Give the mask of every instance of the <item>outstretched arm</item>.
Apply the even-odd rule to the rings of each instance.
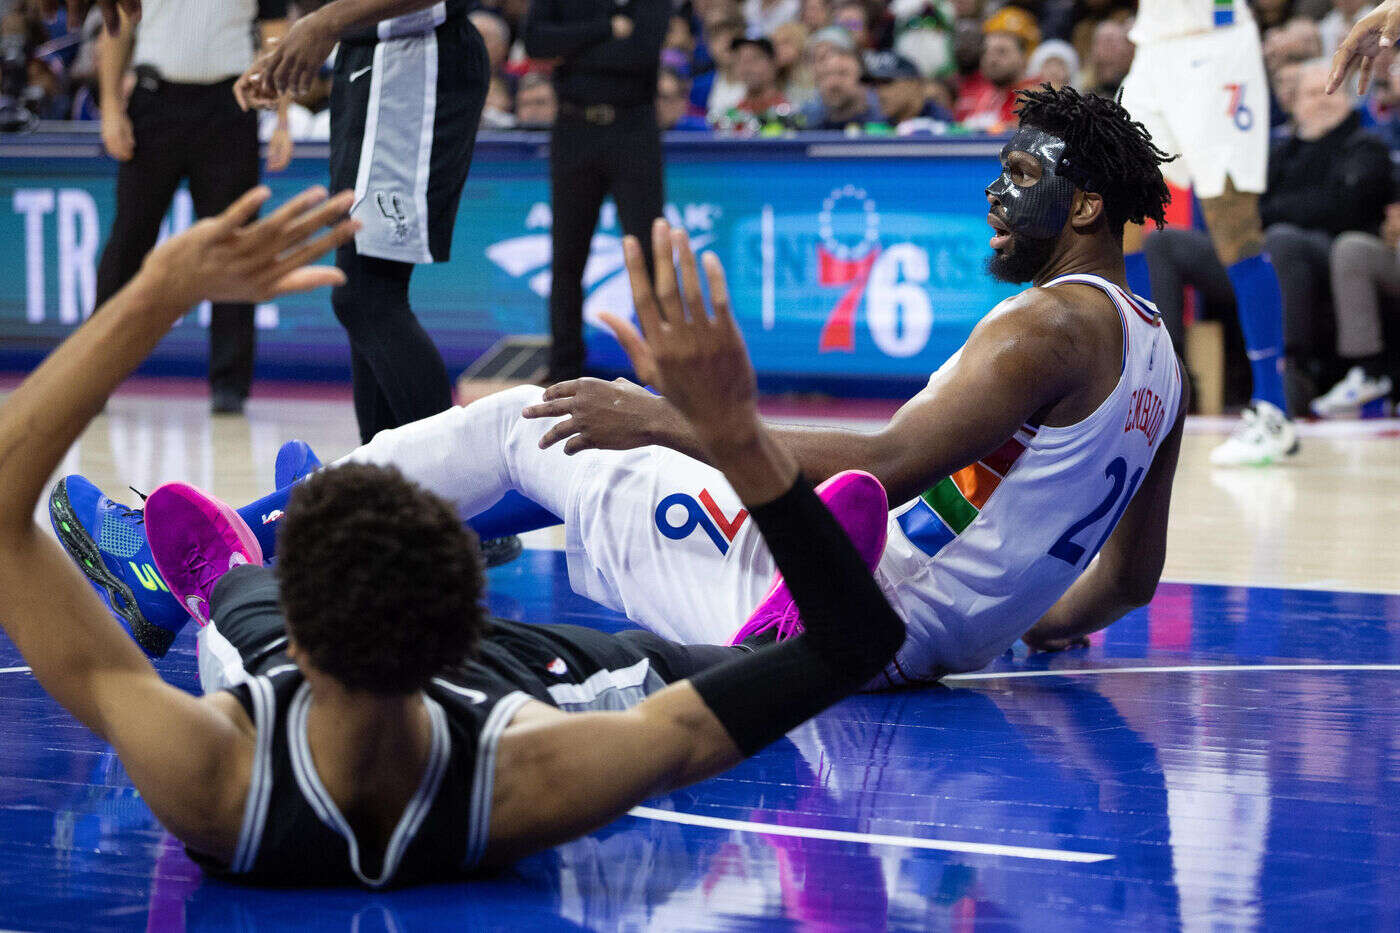
[[[35,526],[32,516],[43,487],[65,453],[114,389],[144,358],[181,315],[202,299],[259,301],[282,292],[336,283],[340,277],[336,269],[302,267],[354,234],[352,225],[341,224],[319,238],[311,239],[325,224],[340,219],[350,203],[344,196],[314,207],[325,193],[309,192],[253,226],[244,226],[270,192],[256,188],[219,217],[203,221],[154,250],[137,276],[36,369],[0,408],[0,574],[1,624],[47,692],[117,750],[131,777],[157,816],[182,840],[217,854],[228,841],[228,827],[218,819],[241,808],[241,798],[227,790],[241,773],[246,785],[247,762],[237,758],[239,725],[223,702],[199,700],[163,683],[50,536]]]
[[[667,234],[663,256],[674,246],[680,251],[683,287],[678,289],[674,267],[658,263],[655,294],[645,280],[639,244],[631,237],[625,241],[643,332],[634,338],[654,353],[660,384],[694,429],[698,440],[749,509],[794,595],[807,630],[801,636],[736,658],[664,689],[625,713],[566,714],[543,707],[530,707],[503,734],[498,758],[488,861],[500,862],[573,837],[608,822],[647,797],[696,782],[740,761],[867,682],[887,663],[904,640],[905,629],[843,531],[799,473],[795,462],[758,422],[754,373],[727,305],[723,273],[713,255],[704,257],[716,314],[710,318],[700,294],[698,267],[684,234]]]
[[[1023,641],[1034,650],[1058,650],[1082,644],[1087,636],[1108,626],[1129,611],[1147,604],[1155,593],[1165,560],[1169,504],[1185,420],[1190,401],[1189,383],[1184,380],[1176,422],[1155,457],[1144,482],[1105,545],[1087,569],[1033,627],[1023,635]]]

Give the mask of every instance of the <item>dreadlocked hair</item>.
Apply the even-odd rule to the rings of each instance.
[[[1022,125],[1031,126],[1063,139],[1066,147],[1060,170],[1083,190],[1101,194],[1111,228],[1120,234],[1126,222],[1142,224],[1151,219],[1158,228],[1165,224],[1165,207],[1172,198],[1159,166],[1174,159],[1157,146],[1142,123],[1135,121],[1117,101],[1094,94],[1082,94],[1070,86],[1057,90],[1047,83],[1037,89],[1019,91],[1017,113]]]

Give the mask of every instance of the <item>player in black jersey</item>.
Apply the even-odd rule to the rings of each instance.
[[[205,864],[219,871],[284,884],[344,881],[376,885],[461,876],[589,832],[650,796],[703,779],[733,765],[867,682],[902,644],[905,630],[847,536],[756,417],[754,375],[737,328],[722,303],[712,318],[701,299],[700,272],[688,249],[682,250],[683,288],[671,263],[659,263],[652,292],[634,239],[625,241],[642,328],[663,388],[759,525],[807,626],[804,635],[755,649],[685,649],[652,636],[612,637],[579,629],[490,623],[481,616],[478,554],[450,507],[380,467],[332,467],[307,480],[290,502],[282,533],[299,538],[272,578],[259,567],[237,568],[245,541],[227,521],[195,529],[178,574],[193,610],[214,602],[213,635],[239,654],[226,673],[242,674],[244,683],[197,698],[164,683],[55,542],[32,522],[35,504],[59,460],[111,393],[188,309],[203,299],[256,301],[344,280],[339,270],[306,265],[355,235],[350,195],[310,190],[257,222],[249,223],[270,193],[261,187],[153,251],[136,277],[29,376],[0,409],[0,596],[4,628],[46,691],[114,747],[150,810]],[[711,294],[727,295],[718,263],[706,259]]]

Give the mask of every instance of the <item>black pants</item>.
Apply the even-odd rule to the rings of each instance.
[[[663,167],[660,137],[652,107],[619,110],[617,122],[602,127],[562,113],[554,126],[551,142],[552,275],[549,305],[552,338],[550,380],[577,378],[582,372],[585,359],[582,324],[583,294],[582,278],[603,200],[609,194],[614,196],[623,233],[639,237],[649,270],[652,264],[649,227],[663,212]]]
[[[247,673],[261,674],[274,667],[288,663],[285,621],[280,607],[278,582],[273,571],[261,566],[245,565],[231,570],[218,581],[211,594],[211,614],[218,632],[237,649]],[[667,683],[673,683],[732,658],[737,654],[752,649],[712,645],[684,645],[673,642],[647,631],[629,630],[613,635],[587,631],[588,639],[621,641],[634,656],[649,658],[656,673]],[[616,654],[615,647],[606,651],[598,650],[594,654]],[[561,630],[579,631],[576,626],[559,626]]]
[[[127,105],[135,139],[134,157],[118,168],[116,216],[97,271],[96,300],[99,307],[133,277],[156,241],[162,221],[182,180],[187,180],[196,215],[201,218],[219,213],[259,181],[259,150],[256,113],[240,111],[232,94],[233,79],[209,85],[181,85],[141,78]],[[255,344],[254,313],[251,304],[213,304],[209,332],[209,380],[212,390],[247,397],[251,385]]]
[[[1234,317],[1235,303],[1234,292],[1226,271],[1216,254],[1210,235],[1202,230],[1166,228],[1152,233],[1144,240],[1143,251],[1147,260],[1153,302],[1161,313],[1169,334],[1179,353],[1184,350],[1184,287],[1192,286],[1213,319],[1226,320]]]

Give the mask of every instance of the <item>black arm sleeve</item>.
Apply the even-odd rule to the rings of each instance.
[[[870,681],[892,658],[905,639],[905,628],[849,539],[803,477],[778,500],[750,509],[800,610],[805,634],[699,673],[690,682],[744,754],[750,755]]]

